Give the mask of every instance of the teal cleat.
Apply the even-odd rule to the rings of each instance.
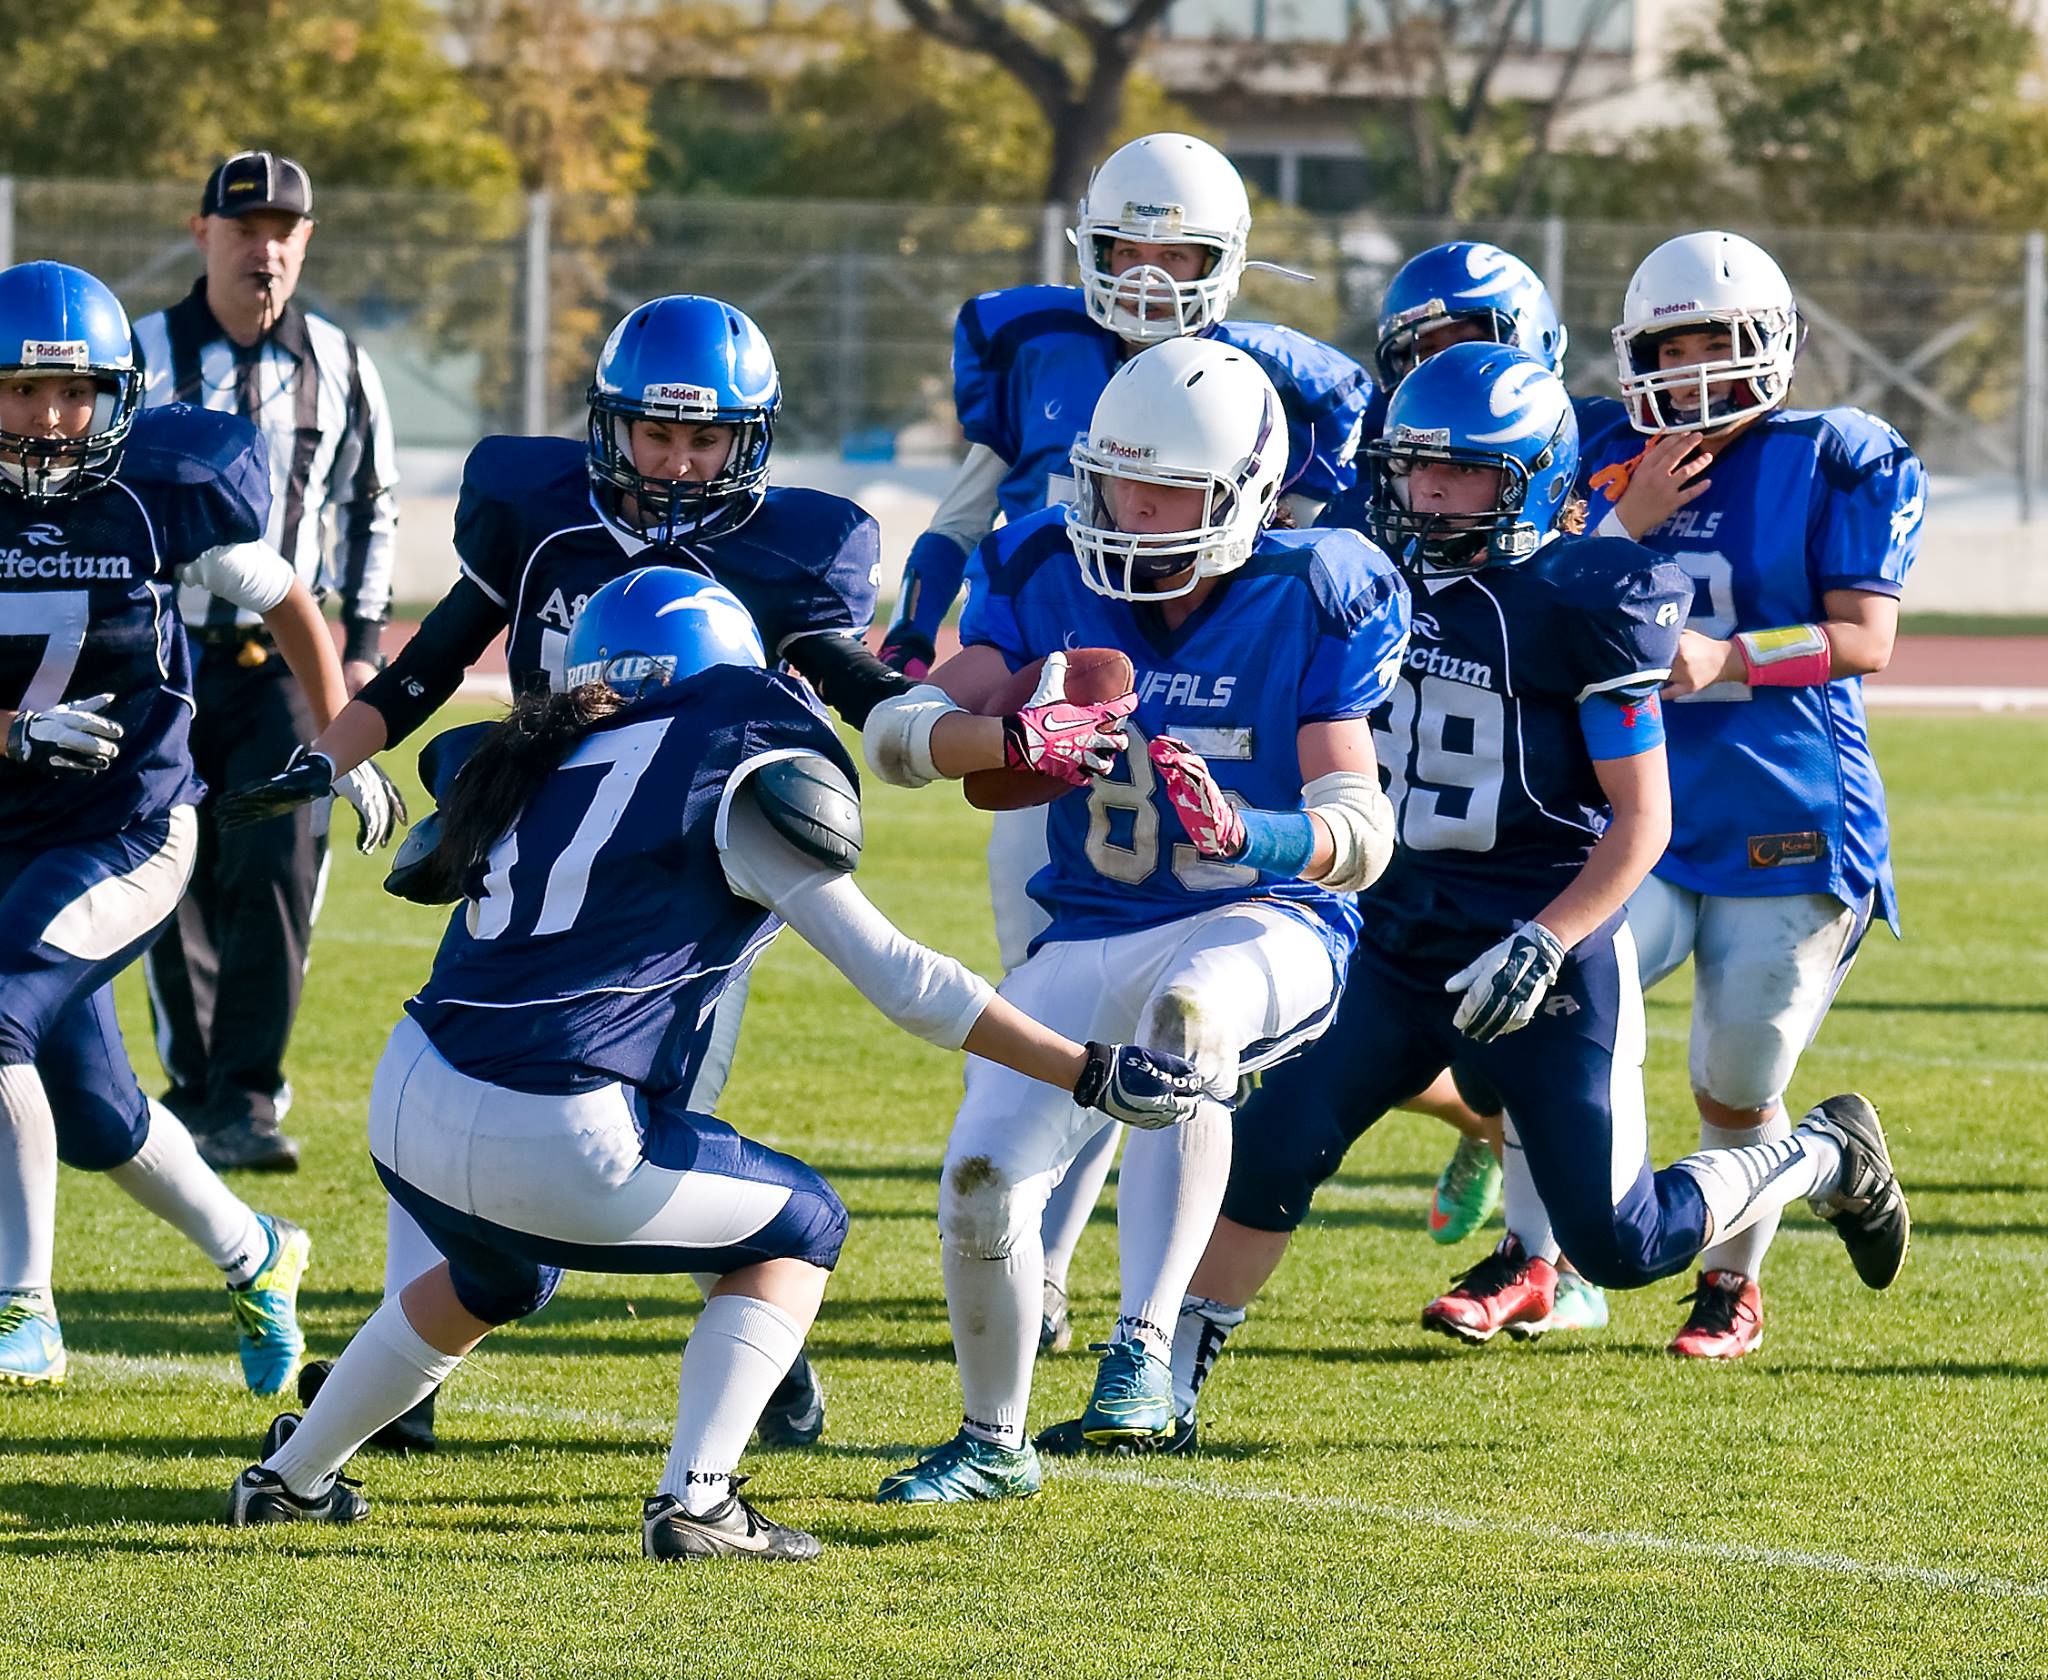
[[[1555,1331],[1604,1329],[1610,1320],[1605,1292],[1575,1272],[1559,1267],[1550,1315],[1540,1321],[1511,1323],[1506,1327],[1510,1336],[1523,1340],[1533,1340]]]
[[[1038,1454],[1028,1440],[1021,1448],[1009,1449],[970,1434],[964,1429],[953,1439],[930,1452],[913,1465],[886,1476],[877,1492],[876,1503],[946,1503],[1028,1498],[1039,1494],[1042,1483]]]
[[[1095,1446],[1111,1447],[1128,1443],[1163,1442],[1173,1434],[1176,1416],[1170,1367],[1152,1355],[1134,1338],[1104,1348],[1091,1398],[1079,1422],[1082,1435]]]
[[[1428,1227],[1433,1240],[1442,1245],[1456,1245],[1477,1231],[1501,1205],[1503,1167],[1484,1141],[1463,1137],[1436,1183],[1428,1212]]]
[[[0,1387],[54,1388],[62,1385],[68,1370],[68,1358],[54,1307],[46,1292],[0,1297]]]
[[[270,1238],[270,1251],[262,1268],[245,1286],[228,1288],[238,1335],[238,1349],[246,1385],[253,1394],[268,1395],[281,1394],[296,1373],[306,1347],[296,1314],[297,1296],[310,1259],[310,1238],[301,1228],[281,1218],[258,1215]]]

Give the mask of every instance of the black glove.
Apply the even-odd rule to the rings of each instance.
[[[1475,1041],[1484,1042],[1520,1029],[1529,1022],[1561,971],[1566,953],[1560,941],[1539,922],[1530,921],[1490,948],[1445,983],[1446,992],[1464,992],[1454,1016],[1454,1026]]]
[[[124,732],[123,726],[99,714],[116,698],[109,693],[82,700],[61,703],[43,711],[17,710],[5,738],[5,757],[18,763],[39,769],[94,776],[108,767],[116,758]]]

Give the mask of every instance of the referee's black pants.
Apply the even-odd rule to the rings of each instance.
[[[313,918],[326,867],[326,806],[317,805],[256,825],[221,833],[214,815],[220,794],[281,771],[295,747],[316,733],[303,691],[275,650],[253,667],[241,664],[238,646],[201,647],[194,642],[196,714],[191,739],[196,767],[210,789],[198,812],[199,840],[195,873],[175,915],[145,960],[159,1053],[171,1083],[166,1103],[201,1135],[249,1119],[259,1131],[272,1132],[290,1096],[283,1063],[303,984]]]

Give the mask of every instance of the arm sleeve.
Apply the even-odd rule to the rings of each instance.
[[[1331,529],[1318,547],[1356,548],[1372,558],[1373,564],[1326,571],[1319,560],[1312,573],[1319,595],[1314,643],[1298,694],[1301,722],[1324,722],[1366,716],[1385,700],[1397,679],[1406,652],[1412,607],[1405,580],[1354,532]]]
[[[1831,431],[1824,440],[1817,474],[1820,505],[1811,524],[1808,552],[1816,592],[1849,587],[1898,597],[1917,554],[1926,502],[1926,476],[1919,460],[1898,436],[1865,438],[1854,452]]]
[[[243,609],[265,615],[287,598],[296,575],[286,559],[266,542],[256,541],[216,547],[203,553],[185,569],[184,578]]]
[[[1592,761],[1601,762],[1637,756],[1664,743],[1665,733],[1658,696],[1654,692],[1639,700],[1622,699],[1610,694],[1594,694],[1579,702],[1578,711],[1582,737]]]
[[[718,841],[721,861],[731,891],[771,910],[839,969],[892,1023],[945,1049],[958,1049],[994,994],[993,987],[956,961],[907,937],[867,900],[850,875],[830,869],[803,856],[771,826],[751,800],[730,797]]]
[[[347,410],[347,430],[332,473],[336,525],[334,565],[345,628],[345,659],[374,660],[379,649],[381,626],[389,615],[395,554],[396,505],[393,490],[399,476],[390,410],[380,379],[370,358],[351,342],[352,374]]]
[[[788,644],[786,656],[790,665],[806,678],[824,701],[853,727],[862,728],[875,705],[914,686],[912,681],[882,663],[853,632],[808,634]]]
[[[464,675],[506,626],[506,613],[471,577],[463,576],[428,616],[390,666],[364,687],[358,697],[385,718],[388,747],[406,738],[455,693]]]

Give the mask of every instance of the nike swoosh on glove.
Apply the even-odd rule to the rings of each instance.
[[[1444,983],[1445,992],[1465,992],[1454,1015],[1454,1026],[1474,1041],[1485,1042],[1526,1026],[1560,973],[1566,953],[1560,941],[1539,922],[1530,921],[1490,948]]]
[[[1159,1129],[1192,1117],[1203,1100],[1214,1100],[1193,1063],[1183,1057],[1138,1046],[1106,1044],[1092,1040],[1086,1046],[1087,1064],[1072,1094],[1080,1105],[1102,1111],[1122,1123],[1142,1129]]]
[[[47,770],[94,775],[106,769],[115,759],[125,732],[122,725],[99,715],[116,697],[110,692],[84,700],[65,702],[43,711],[18,710],[6,734],[5,757],[18,763]]]
[[[1149,754],[1164,782],[1170,800],[1197,852],[1204,858],[1227,861],[1241,856],[1246,847],[1246,830],[1241,815],[1209,771],[1205,760],[1176,738],[1161,735],[1149,743]]]
[[[1093,777],[1108,774],[1128,743],[1122,721],[1138,705],[1135,692],[1101,703],[1073,703],[1064,699],[1067,660],[1064,651],[1047,655],[1037,688],[1027,704],[1002,720],[1005,769],[1027,769],[1078,786],[1086,786]]]

